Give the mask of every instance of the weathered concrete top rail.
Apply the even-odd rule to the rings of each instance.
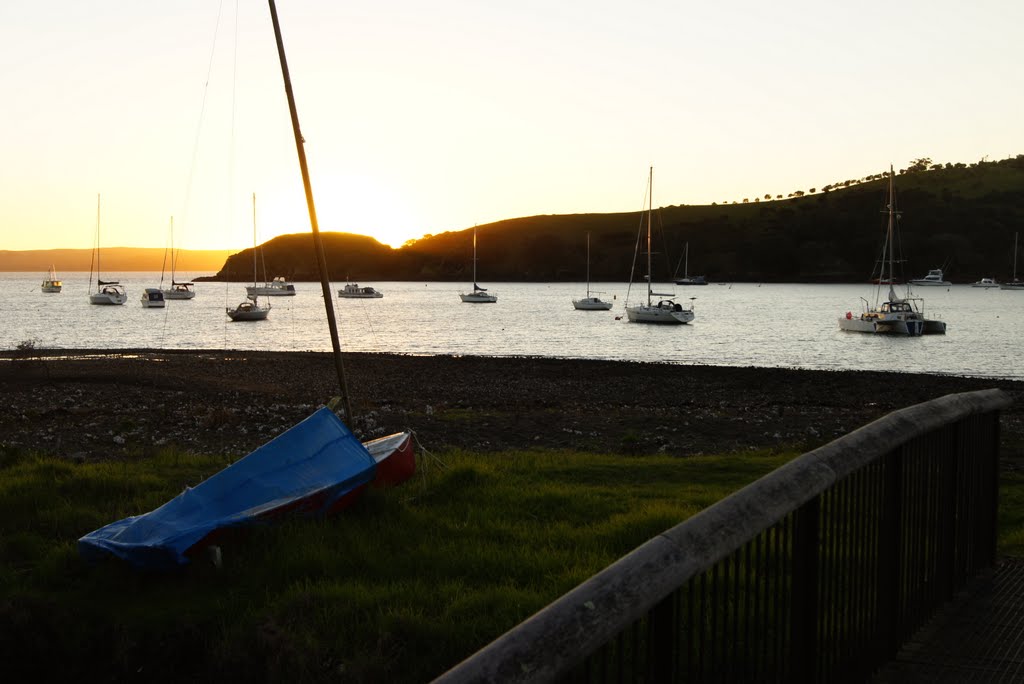
[[[1002,410],[1012,402],[1005,392],[993,389],[947,396],[893,412],[826,445],[805,454],[647,542],[529,618],[440,677],[436,682],[529,682],[554,680],[640,617],[670,593],[848,475],[915,438],[972,415]]]

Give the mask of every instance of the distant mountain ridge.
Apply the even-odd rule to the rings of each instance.
[[[89,271],[92,258],[92,249],[52,249],[48,250],[26,250],[22,251],[0,250],[0,271],[45,273],[52,264],[59,274],[76,271]],[[165,248],[152,248],[104,247],[102,251],[102,264],[104,272],[145,271],[160,271],[164,264]],[[183,249],[178,252],[178,268],[181,272],[218,271],[234,250],[189,250]]]
[[[689,243],[689,275],[705,275],[712,281],[801,282],[867,282],[880,255],[885,223],[884,206],[888,174],[880,174],[856,181],[848,181],[769,200],[727,204],[666,206],[655,210],[654,280],[663,282],[683,274],[682,256],[685,243]],[[921,277],[931,268],[943,268],[952,282],[971,282],[986,276],[1008,280],[1012,268],[1014,231],[1024,231],[1024,154],[1007,160],[969,164],[930,165],[926,159],[917,161],[895,177],[900,230],[899,234],[905,277]],[[545,215],[510,219],[478,226],[478,276],[481,282],[582,282],[586,277],[586,235],[591,234],[590,280],[618,282],[630,280],[642,211],[610,214]],[[322,233],[331,281],[413,280],[470,282],[472,271],[472,227],[423,237],[396,250],[369,237],[345,233]],[[281,235],[260,246],[261,279],[282,275],[297,282],[319,280],[310,234]],[[247,280],[252,278],[252,249],[230,255],[213,280]]]

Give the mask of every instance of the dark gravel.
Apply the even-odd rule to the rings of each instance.
[[[764,448],[813,448],[896,409],[951,393],[1001,386],[1018,400],[1004,415],[1004,455],[1013,460],[1022,456],[1022,382],[927,375],[698,366],[555,359],[346,354],[344,363],[356,420],[354,429],[364,438],[412,428],[425,449],[437,451],[452,447],[480,450],[563,448],[624,453],[666,453],[679,456]],[[177,351],[60,352],[33,350],[0,354],[0,381],[6,408],[0,415],[0,446],[35,449],[80,460],[143,457],[169,446],[205,453],[243,454],[299,421],[339,392],[332,356],[324,353]]]

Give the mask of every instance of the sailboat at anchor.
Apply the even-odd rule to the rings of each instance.
[[[105,281],[101,280],[100,257],[100,195],[97,194],[97,215],[95,244],[93,253],[96,270],[96,284],[97,290],[89,295],[90,304],[99,305],[123,305],[127,300],[126,289],[116,281]],[[90,272],[90,284],[93,276]]]
[[[233,321],[257,321],[266,320],[272,308],[268,302],[265,306],[259,305],[258,295],[249,294],[246,299],[235,307],[226,309],[227,316]],[[254,246],[253,250],[254,272],[254,286],[257,278],[256,255],[256,224],[255,193],[253,193],[252,201],[253,209],[253,226]]]
[[[890,166],[887,206],[888,220],[879,276],[876,285],[875,304],[871,305],[862,297],[863,310],[859,315],[847,310],[845,316],[838,319],[840,329],[846,331],[896,335],[917,336],[925,334],[946,334],[946,322],[939,320],[927,319],[923,312],[923,300],[918,297],[911,297],[908,284],[905,297],[899,297],[894,289],[898,279],[894,271],[896,260],[894,255],[895,245],[894,234],[897,215],[892,166]],[[883,286],[888,286],[886,301],[881,301]]]
[[[652,196],[653,182],[653,166],[649,170],[647,224],[646,239],[647,253],[646,266],[647,270],[646,277],[647,296],[646,302],[626,307],[627,318],[631,322],[666,324],[686,324],[695,319],[692,303],[689,308],[685,308],[670,298],[675,295],[667,293],[655,293],[652,289],[651,234],[653,206]],[[653,297],[666,297],[655,302]]]
[[[477,229],[474,225],[473,240],[473,288],[471,292],[467,293],[460,293],[461,301],[465,303],[494,303],[498,300],[496,293],[490,293],[484,288],[480,287],[477,283]]]
[[[602,300],[596,296],[597,293],[592,294],[590,288],[590,234],[588,231],[587,236],[587,287],[586,296],[581,299],[573,299],[573,305],[576,310],[610,310],[612,307],[612,302],[607,302]]]

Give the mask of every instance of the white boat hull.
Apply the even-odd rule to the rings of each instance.
[[[264,307],[259,306],[255,301],[246,301],[241,303],[235,309],[227,308],[226,311],[227,316],[233,321],[259,321],[267,319],[271,308],[269,305]]]
[[[41,289],[43,293],[60,293],[62,288],[60,285],[43,285]]]
[[[247,295],[252,296],[293,296],[297,294],[293,286],[288,286],[288,288],[265,287],[261,286],[254,287],[252,286],[247,286],[246,289]]]
[[[165,300],[162,290],[155,288],[146,288],[141,296],[140,300],[142,308],[165,308]]]
[[[350,284],[337,291],[339,298],[346,298],[369,299],[383,298],[384,294],[372,287],[367,286],[361,287],[354,284]]]
[[[839,326],[841,330],[855,332],[911,336],[946,334],[946,325],[945,321],[917,317],[905,318],[890,318],[868,315],[845,317],[839,318]]]
[[[110,290],[89,294],[90,304],[99,305],[123,305],[127,300],[127,294],[122,290],[115,291]]]
[[[652,305],[640,305],[626,308],[627,316],[630,322],[665,324],[687,324],[695,318],[692,310],[682,308],[678,305],[671,307]]]
[[[497,294],[490,294],[479,292],[474,293],[464,293],[460,294],[461,301],[465,303],[495,303],[497,300]]]
[[[183,288],[176,288],[164,289],[163,292],[164,298],[170,300],[188,300],[193,299],[196,295],[194,290]]]
[[[590,297],[582,299],[573,300],[573,305],[576,310],[610,310],[612,307],[612,302],[606,302],[597,297]]]
[[[924,325],[922,320],[914,320],[884,319],[869,317],[856,317],[850,318],[840,317],[839,322],[840,330],[866,333],[917,336],[923,334]]]

